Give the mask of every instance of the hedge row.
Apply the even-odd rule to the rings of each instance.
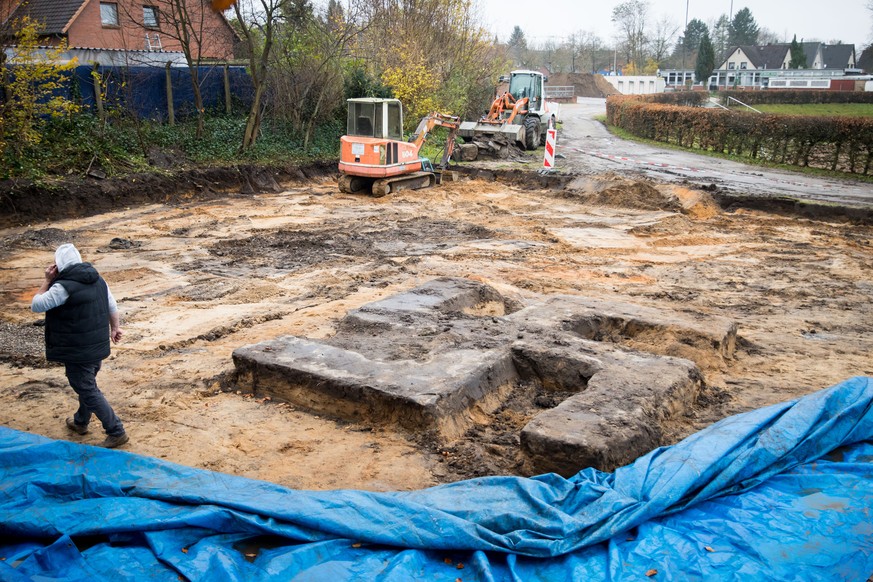
[[[865,174],[870,173],[873,162],[873,119],[852,117],[799,116],[749,113],[697,107],[687,107],[654,103],[632,96],[612,96],[607,99],[607,120],[611,124],[643,138],[674,144],[687,148],[706,150],[777,163]]]
[[[718,93],[722,103],[727,105],[729,96],[750,105],[761,104],[833,104],[856,103],[873,103],[873,92],[847,91],[823,91],[771,90],[766,91],[723,91]]]
[[[669,93],[658,93],[640,96],[637,98],[645,102],[652,103],[692,106],[701,106],[710,98],[710,93],[703,91],[678,91]]]

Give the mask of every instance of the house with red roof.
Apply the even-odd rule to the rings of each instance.
[[[13,6],[5,22],[13,22],[18,18],[26,16],[40,23],[40,43],[45,46],[56,46],[66,40],[69,58],[77,57],[80,62],[95,62],[106,65],[152,64],[166,62],[184,63],[182,37],[173,15],[182,6],[191,24],[188,41],[193,55],[205,61],[224,61],[232,58],[237,35],[224,16],[211,10],[207,2],[195,0],[12,0]]]

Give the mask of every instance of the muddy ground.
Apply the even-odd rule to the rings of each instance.
[[[515,184],[467,179],[429,190],[396,194],[380,199],[339,193],[330,175],[299,181],[281,193],[240,193],[132,207],[89,217],[27,224],[0,230],[2,308],[0,323],[0,423],[16,429],[93,444],[102,439],[97,428],[83,438],[69,434],[62,423],[76,405],[61,369],[43,360],[41,319],[28,306],[58,243],[74,242],[107,279],[123,313],[124,340],[105,363],[98,380],[132,437],[126,450],[182,463],[306,489],[357,488],[375,490],[408,490],[483,474],[527,472],[514,454],[518,431],[534,411],[558,404],[533,385],[522,386],[494,416],[482,419],[463,439],[450,443],[381,426],[345,422],[276,401],[249,397],[234,386],[231,353],[236,347],[287,334],[328,339],[346,311],[441,276],[462,276],[487,283],[519,303],[554,293],[589,295],[670,309],[723,316],[738,321],[740,341],[736,357],[728,361],[703,355],[667,338],[636,338],[631,347],[696,359],[707,384],[694,410],[669,428],[671,443],[727,415],[790,399],[873,370],[873,227],[839,219],[816,219],[752,210],[723,211],[706,192],[604,176],[546,190],[535,178],[518,176]]]

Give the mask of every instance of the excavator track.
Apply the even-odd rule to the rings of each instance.
[[[418,172],[410,174],[382,179],[373,182],[372,189],[372,195],[375,197],[381,197],[401,190],[426,188],[432,186],[436,183],[436,177],[434,173],[430,172]]]
[[[362,192],[370,189],[373,184],[373,179],[365,177],[342,174],[338,180],[338,187],[341,192],[353,194]]]

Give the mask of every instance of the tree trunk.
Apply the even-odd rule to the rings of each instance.
[[[243,139],[243,143],[239,151],[244,152],[253,146],[256,141],[261,122],[261,111],[260,104],[264,89],[264,82],[259,82],[254,95],[252,106],[249,113]]]
[[[95,103],[100,121],[105,123],[105,114],[103,106],[102,93],[103,84],[102,82],[102,78],[99,71],[99,64],[95,62],[93,65],[92,79],[95,97]]]
[[[203,103],[202,94],[199,83],[199,70],[195,62],[194,66],[189,66],[190,77],[191,81],[195,108],[197,112],[197,119],[196,138],[198,139],[202,138],[204,127],[204,117],[205,113]]]
[[[315,121],[318,115],[326,90],[326,83],[322,88],[315,106],[313,113],[310,117],[305,135],[303,147],[304,152],[308,151],[309,143],[313,130]]]

